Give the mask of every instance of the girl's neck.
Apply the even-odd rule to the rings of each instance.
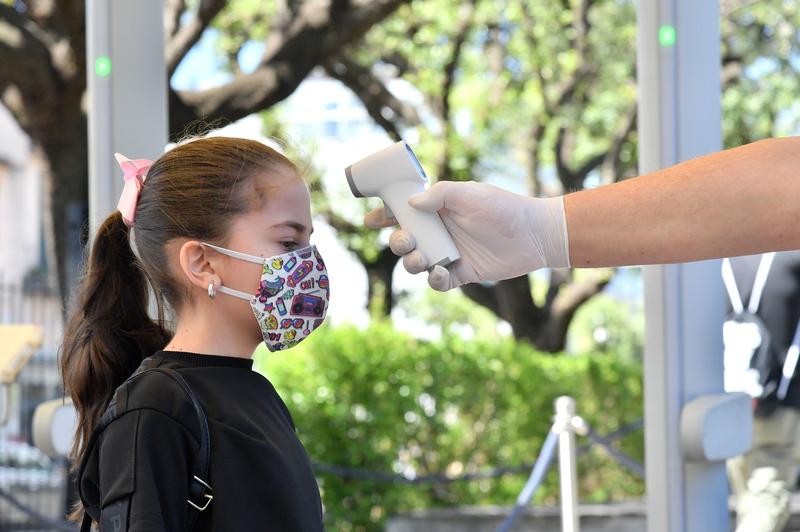
[[[163,349],[167,351],[180,351],[200,354],[230,356],[250,359],[261,340],[253,338],[253,332],[237,330],[223,319],[209,319],[204,317],[205,312],[192,313],[188,316],[179,317],[175,329],[175,334],[168,344]]]

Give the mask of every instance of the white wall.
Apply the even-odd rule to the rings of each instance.
[[[29,270],[39,264],[42,229],[42,164],[34,154],[29,141],[14,121],[7,109],[0,107],[0,159],[9,164],[0,166],[0,282],[19,284]]]

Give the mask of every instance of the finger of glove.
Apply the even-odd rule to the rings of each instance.
[[[435,290],[443,292],[447,291],[457,286],[453,279],[450,271],[442,266],[436,265],[429,274],[428,279],[429,286]]]
[[[367,228],[374,229],[380,229],[386,227],[390,227],[398,224],[396,217],[386,217],[385,208],[375,208],[364,216],[364,224]]]
[[[389,241],[389,245],[392,252],[399,256],[405,255],[413,251],[416,247],[416,241],[413,235],[409,232],[402,229],[398,229],[391,234]]]
[[[416,249],[403,256],[403,266],[410,274],[417,274],[426,270],[428,266],[428,260],[422,251]]]

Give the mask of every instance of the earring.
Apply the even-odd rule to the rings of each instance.
[[[214,299],[216,295],[216,290],[214,286],[213,282],[209,284],[208,289],[208,295],[210,299]]]

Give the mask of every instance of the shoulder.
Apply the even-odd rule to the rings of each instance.
[[[196,439],[199,439],[200,428],[197,411],[191,398],[191,390],[174,377],[175,370],[150,369],[137,374],[118,387],[109,406],[109,415],[115,420],[110,423],[109,428],[121,418],[132,412],[142,411],[154,414],[140,417],[139,423],[173,423],[181,426]]]

